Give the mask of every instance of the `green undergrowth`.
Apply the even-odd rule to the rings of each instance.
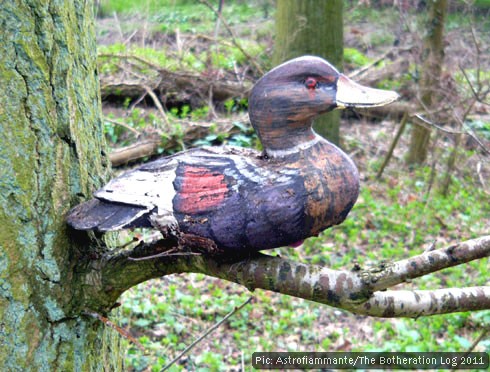
[[[138,14],[145,16],[147,21],[154,24],[154,31],[167,32],[174,32],[178,27],[182,32],[203,33],[214,30],[216,22],[216,16],[207,6],[196,0],[136,0],[129,2],[125,0],[102,0],[98,9],[98,17],[111,17],[115,12],[122,17]],[[222,16],[230,26],[268,17],[273,8],[269,0],[256,0],[254,1],[235,1],[225,2],[222,11]],[[218,6],[216,2],[208,1],[214,7]]]
[[[164,68],[172,71],[200,73],[214,69],[223,69],[235,75],[237,67],[250,64],[250,57],[268,65],[268,57],[264,62],[266,45],[261,39],[270,39],[272,5],[269,0],[258,0],[250,2],[225,2],[222,9],[222,17],[233,30],[235,36],[231,36],[222,22],[217,22],[217,17],[211,9],[197,0],[138,0],[130,2],[119,0],[107,0],[99,2],[98,13],[99,19],[115,17],[117,25],[117,36],[107,37],[115,33],[114,27],[104,27],[103,21],[98,29],[99,47],[99,72],[106,74],[112,74],[120,70],[121,56],[125,57],[139,73],[148,77],[153,73],[155,68]],[[145,29],[145,38],[140,42],[129,43],[126,35],[139,35],[143,24]],[[246,24],[253,24],[252,27],[241,27]],[[215,2],[210,2],[210,6],[215,6]]]
[[[98,49],[99,56],[99,68],[102,73],[110,74],[118,71],[121,56],[125,56],[130,59],[133,57],[138,57],[142,60],[133,59],[132,63],[139,65],[141,73],[149,73],[155,68],[163,68],[172,71],[191,71],[195,73],[203,72],[211,68],[220,68],[233,71],[234,66],[246,63],[248,57],[256,57],[263,52],[263,46],[255,42],[248,40],[237,40],[242,49],[247,50],[248,56],[247,57],[237,46],[227,43],[218,47],[213,47],[209,50],[197,51],[190,49],[183,50],[178,56],[174,53],[169,53],[164,49],[155,49],[151,47],[146,47],[128,46],[122,43],[116,43],[109,45],[100,45]]]

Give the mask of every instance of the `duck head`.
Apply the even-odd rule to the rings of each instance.
[[[271,70],[256,83],[251,92],[249,99],[249,113],[251,122],[262,143],[265,154],[272,157],[294,148],[301,148],[317,138],[312,128],[313,119],[319,115],[340,108],[359,107],[366,108],[380,106],[393,102],[399,96],[395,92],[365,87],[356,83],[339,72],[330,64],[322,58],[311,56],[303,56],[286,62]]]

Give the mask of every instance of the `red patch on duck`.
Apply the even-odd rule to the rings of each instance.
[[[180,212],[188,214],[194,214],[213,209],[219,205],[226,197],[229,191],[223,174],[204,167],[186,166],[183,173],[181,188],[179,195],[180,202],[179,205]]]

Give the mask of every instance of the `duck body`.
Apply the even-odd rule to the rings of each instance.
[[[318,136],[318,141],[308,148],[289,155],[279,161],[265,157],[256,151],[232,147],[194,149],[149,163],[114,179],[97,192],[91,204],[81,205],[71,212],[70,222],[79,228],[106,231],[132,227],[156,227],[160,229],[170,228],[194,236],[209,239],[221,250],[250,250],[254,251],[287,245],[317,234],[332,225],[342,223],[357,199],[359,184],[357,170],[349,157],[334,146]],[[82,217],[77,224],[78,215]]]
[[[253,150],[234,147],[208,147],[189,150],[145,164],[114,179],[94,194],[95,198],[76,207],[69,212],[67,222],[76,229],[106,231],[136,227],[152,227],[164,232],[172,231],[200,241],[211,242],[219,251],[238,252],[256,251],[294,244],[343,221],[355,203],[359,192],[359,173],[352,161],[342,150],[316,134],[311,127],[311,120],[317,115],[339,105],[337,84],[340,74],[325,61],[317,57],[301,57],[278,67],[267,74],[255,85],[249,100],[249,114],[265,150],[261,153]],[[374,102],[394,100],[394,95],[382,96]],[[371,98],[363,98],[363,104]]]

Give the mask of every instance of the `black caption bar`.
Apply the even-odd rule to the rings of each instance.
[[[472,352],[468,353],[462,352],[254,352],[252,356],[252,366],[256,369],[309,369],[320,368],[343,369],[453,369],[489,369],[489,354],[484,352]]]

